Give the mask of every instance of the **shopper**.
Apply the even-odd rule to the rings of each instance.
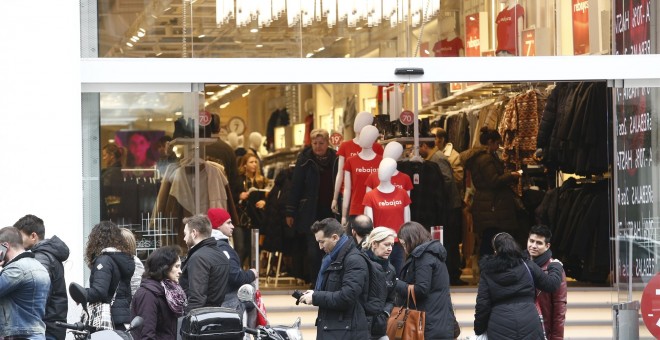
[[[389,257],[392,252],[395,241],[396,235],[395,231],[386,227],[376,227],[367,236],[363,244],[363,249],[370,259],[381,265],[386,279],[387,295],[382,297],[385,301],[385,307],[382,313],[374,316],[371,321],[371,339],[386,340],[388,339],[386,334],[388,318],[393,308],[396,294],[395,288],[396,276],[394,267],[389,261]],[[355,223],[354,226],[353,232],[355,232]]]
[[[253,153],[249,152],[241,158],[239,165],[239,180],[238,191],[234,193],[234,197],[239,216],[238,227],[234,232],[234,246],[237,252],[244,263],[250,263],[251,237],[251,229],[256,229],[261,227],[261,223],[265,206],[265,194],[252,191],[256,189],[264,189],[267,183],[265,178],[262,174],[258,157]]]
[[[217,246],[216,240],[211,235],[211,224],[206,215],[199,214],[184,219],[184,240],[189,248],[187,257],[182,266],[182,272],[180,283],[188,298],[187,312],[194,309],[204,307],[218,307],[222,305],[227,288],[229,272],[229,261]]]
[[[367,263],[349,236],[344,234],[343,226],[334,218],[327,218],[313,224],[311,228],[320,247],[325,253],[316,283],[315,289],[306,291],[298,301],[318,306],[318,316],[316,321],[317,333],[317,339],[329,339],[360,340],[369,338],[368,323],[363,305],[366,301],[366,291],[368,276]]]
[[[351,230],[352,236],[358,248],[363,249],[361,248],[369,249],[369,247],[366,247],[364,243],[369,235],[374,229],[374,226],[372,220],[369,216],[365,215],[357,215],[351,222]]]
[[[114,144],[105,144],[102,149],[101,191],[101,220],[116,220],[122,215],[121,204],[122,186],[124,178],[121,171],[122,167],[122,160],[124,153],[124,149]]]
[[[26,215],[13,224],[20,231],[23,241],[23,245],[26,250],[30,250],[34,255],[35,259],[41,263],[49,273],[51,284],[43,320],[46,324],[46,339],[50,340],[54,339],[61,340],[65,339],[67,330],[54,324],[58,321],[61,322],[67,322],[68,303],[68,299],[64,274],[63,262],[67,260],[70,254],[68,246],[60,239],[56,235],[49,238],[45,238],[45,227],[42,219],[34,215]]]
[[[337,166],[337,159],[336,152],[329,147],[329,133],[323,129],[313,129],[310,134],[312,146],[303,150],[298,156],[293,173],[293,182],[286,208],[286,217],[287,225],[295,229],[295,239],[292,245],[294,247],[293,266],[297,276],[305,277],[306,281],[311,283],[312,288],[315,284],[323,254],[318,245],[310,228],[313,223],[334,216],[331,206],[333,191],[333,182],[336,176]]]
[[[177,336],[177,318],[183,315],[187,301],[185,293],[178,282],[181,274],[180,250],[178,246],[165,246],[157,249],[149,255],[146,261],[145,276],[142,280],[140,286],[134,296],[131,306],[131,317],[139,316],[143,318],[144,322],[142,326],[132,331],[133,338],[137,340],[157,339],[161,340],[175,340]]]
[[[495,130],[484,126],[480,131],[480,141],[481,145],[465,151],[460,154],[461,160],[466,170],[470,171],[473,184],[476,190],[471,208],[474,230],[480,240],[479,255],[493,254],[493,250],[490,246],[489,242],[496,233],[503,231],[511,232],[515,236],[521,233],[518,227],[515,203],[515,194],[511,187],[522,175],[517,172],[505,172],[504,165],[496,153],[502,141],[500,134]],[[526,235],[516,237],[524,240]]]
[[[4,267],[0,272],[0,339],[29,339],[40,340],[45,339],[46,326],[43,321],[50,285],[49,275],[45,268],[35,258],[35,254],[25,251],[21,234],[18,229],[11,227],[0,228],[0,243],[3,249],[3,255],[0,259],[0,267]]]
[[[134,295],[140,285],[145,268],[140,259],[136,256],[136,252],[137,246],[135,237],[133,233],[130,229],[124,228],[120,228],[122,236],[125,238],[127,245],[127,253],[132,256],[135,264],[135,269],[131,279],[131,295]]]
[[[547,275],[532,261],[523,259],[523,254],[518,244],[510,234],[502,232],[495,235],[490,242],[496,255],[487,255],[479,261],[480,271],[480,279],[476,301],[474,327],[475,334],[479,335],[486,333],[489,340],[544,339],[544,332],[535,303],[535,289],[551,292],[556,291],[560,286],[562,279],[562,266],[556,260],[549,264]]]
[[[404,302],[407,297],[408,286],[413,285],[417,303],[416,307],[411,301],[411,305],[418,310],[425,311],[425,318],[424,335],[426,339],[453,339],[455,317],[449,288],[450,282],[446,264],[447,253],[442,244],[436,240],[432,240],[430,233],[420,224],[416,222],[408,222],[403,224],[398,234],[399,241],[408,256],[396,285],[397,294]]]
[[[562,280],[559,288],[552,293],[536,290],[536,304],[543,317],[543,323],[547,339],[552,340],[560,340],[564,338],[564,328],[566,312],[567,296],[567,286],[565,273],[562,270]],[[527,252],[530,257],[544,272],[548,273],[548,267],[553,260],[550,248],[552,233],[548,227],[543,225],[535,225],[530,230],[527,245]]]
[[[89,235],[85,252],[85,260],[91,272],[89,279],[89,286],[86,290],[88,303],[94,303],[98,302],[109,303],[113,302],[111,308],[111,314],[115,329],[120,330],[126,329],[125,324],[130,324],[131,281],[135,268],[135,263],[132,256],[128,254],[128,245],[119,228],[112,221],[102,221],[93,227]]]

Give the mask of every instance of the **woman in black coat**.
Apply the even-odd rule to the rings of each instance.
[[[526,339],[531,340],[544,339],[544,332],[535,303],[535,288],[551,293],[558,288],[562,281],[562,268],[558,261],[550,263],[547,275],[531,260],[525,260],[517,243],[509,233],[498,233],[493,238],[491,243],[496,255],[487,255],[479,262],[480,268],[480,278],[476,300],[474,328],[475,334],[480,335],[486,333],[489,340],[521,340]]]
[[[139,316],[145,319],[142,327],[132,331],[133,338],[137,340],[176,340],[177,318],[183,315],[186,299],[185,293],[178,283],[181,272],[181,262],[179,258],[179,248],[175,246],[167,246],[155,250],[146,260],[145,276],[133,299],[131,310],[132,317]]]
[[[393,308],[396,294],[395,290],[396,274],[394,267],[389,261],[389,257],[392,251],[396,236],[396,232],[390,228],[384,227],[378,227],[373,229],[361,246],[363,250],[369,257],[374,262],[380,265],[385,275],[387,291],[387,295],[382,298],[385,300],[385,306],[383,312],[372,317],[371,324],[371,339],[376,340],[387,340],[386,332],[387,330],[387,322]]]
[[[406,302],[408,285],[413,285],[417,303],[416,310],[425,311],[425,324],[424,333],[425,339],[454,339],[454,327],[455,317],[449,289],[449,277],[446,265],[446,250],[440,242],[432,239],[430,234],[423,226],[416,222],[405,222],[398,233],[399,240],[408,256],[396,285],[396,290],[400,301]],[[412,298],[409,305],[413,307]]]
[[[305,148],[298,156],[293,174],[292,187],[286,207],[286,219],[287,225],[295,229],[295,239],[292,243],[294,263],[294,276],[303,278],[314,287],[323,254],[310,230],[311,225],[315,222],[327,218],[334,217],[331,207],[334,188],[334,180],[336,176],[337,158],[335,150],[329,148],[329,135],[327,131],[322,129],[311,130],[310,136],[312,144],[311,148]],[[304,268],[305,263],[310,267]]]
[[[125,325],[131,322],[130,313],[131,294],[130,281],[136,266],[132,256],[127,253],[127,243],[120,230],[112,221],[101,221],[90,232],[85,253],[86,261],[91,271],[89,282],[89,288],[86,288],[87,300],[89,304],[99,302],[112,303],[111,314],[115,329],[120,330],[125,329]]]
[[[473,185],[476,190],[470,210],[473,218],[474,232],[481,238],[481,245],[479,249],[479,255],[492,254],[492,250],[488,242],[495,234],[501,231],[508,231],[521,238],[521,242],[525,240],[524,230],[519,230],[518,226],[514,192],[511,187],[522,175],[517,172],[505,172],[504,165],[496,153],[502,141],[500,134],[495,130],[484,126],[480,132],[480,141],[482,145],[465,151],[460,154],[461,160],[466,170],[470,172]]]

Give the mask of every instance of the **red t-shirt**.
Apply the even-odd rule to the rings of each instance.
[[[383,156],[377,155],[371,160],[365,161],[356,155],[347,159],[344,167],[344,171],[349,171],[351,175],[351,187],[350,208],[349,215],[358,215],[363,214],[364,208],[362,204],[366,189],[365,182],[368,176],[372,173],[376,173]]]
[[[517,50],[517,32],[521,28],[517,27],[519,18],[524,16],[524,8],[519,4],[512,8],[507,8],[501,11],[496,18],[497,28],[497,52],[504,51],[508,52],[513,55],[518,55]]]
[[[435,57],[456,57],[460,56],[459,51],[465,47],[462,40],[458,37],[456,37],[451,40],[444,39],[437,41],[434,45],[433,50],[435,54]]]
[[[402,172],[398,172],[397,174],[391,177],[391,182],[395,187],[403,189],[404,191],[408,191],[413,189],[413,185],[409,175]],[[377,172],[370,174],[365,182],[365,186],[372,189],[376,188],[380,183]]]
[[[350,157],[357,155],[362,149],[352,138],[351,140],[345,141],[341,143],[337,152],[337,156],[343,156],[346,161]],[[384,151],[383,147],[377,142],[374,142],[372,149],[375,153],[382,156]]]
[[[392,193],[383,193],[376,189],[369,192],[364,196],[363,203],[364,207],[371,207],[373,212],[373,223],[374,227],[383,226],[390,228],[398,233],[401,226],[404,222],[404,213],[405,207],[411,205],[411,200],[406,191],[396,187]]]

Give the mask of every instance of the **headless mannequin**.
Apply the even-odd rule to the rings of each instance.
[[[366,161],[375,159],[377,155],[372,148],[373,143],[374,143],[379,135],[379,133],[376,127],[371,125],[367,125],[362,128],[359,134],[358,143],[362,149],[357,155],[361,159]],[[344,186],[342,206],[342,214],[341,221],[342,225],[346,225],[349,209],[353,194],[351,179],[351,172],[345,170],[343,171],[344,177]],[[343,169],[343,163],[341,169]]]
[[[391,158],[383,158],[379,166],[378,171],[378,177],[381,184],[375,189],[383,193],[391,193],[395,190],[395,186],[392,184],[391,179],[394,174],[398,172],[397,168],[397,164],[395,160]],[[404,222],[410,222],[410,209],[409,205],[404,208],[403,214],[403,218]],[[373,220],[374,216],[372,207],[365,206],[364,214],[368,216]]]
[[[331,208],[335,213],[339,213],[338,200],[339,193],[341,189],[344,179],[344,174],[342,170],[345,163],[345,159],[343,155],[338,155],[337,159],[338,163],[338,168],[339,170],[336,177],[335,182],[333,197]],[[373,124],[373,115],[368,112],[361,112],[356,115],[354,123],[354,129],[356,136],[353,140],[358,145],[361,132],[364,127]],[[371,143],[369,146],[371,147]]]
[[[399,172],[396,167],[396,163],[401,157],[403,153],[403,146],[398,142],[394,141],[387,144],[384,150],[383,159],[391,159],[395,161],[395,166],[394,171],[390,178],[396,176]],[[367,192],[371,191],[371,187],[367,186],[366,191]],[[408,196],[410,196],[410,190],[407,190]],[[380,179],[380,167],[379,169],[379,181]],[[381,166],[383,163],[381,161]]]
[[[498,56],[515,55],[520,55],[522,51],[521,32],[522,27],[523,29],[523,20],[524,10],[523,13],[518,14],[514,14],[514,19],[516,19],[516,22],[509,33],[514,35],[515,43],[515,53],[511,54],[512,51],[505,51],[501,46],[507,43],[503,41],[500,41],[499,28],[497,30],[497,47],[496,52]],[[507,5],[500,13],[507,11],[513,10],[517,5],[517,0],[500,0],[500,3]],[[498,22],[497,25],[501,25],[503,24]]]

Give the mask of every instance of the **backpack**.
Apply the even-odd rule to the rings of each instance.
[[[385,303],[387,296],[386,276],[381,265],[372,261],[366,253],[360,251],[360,255],[366,260],[368,272],[369,273],[367,286],[368,288],[366,301],[363,306],[367,316],[373,316],[378,315],[384,311]]]

